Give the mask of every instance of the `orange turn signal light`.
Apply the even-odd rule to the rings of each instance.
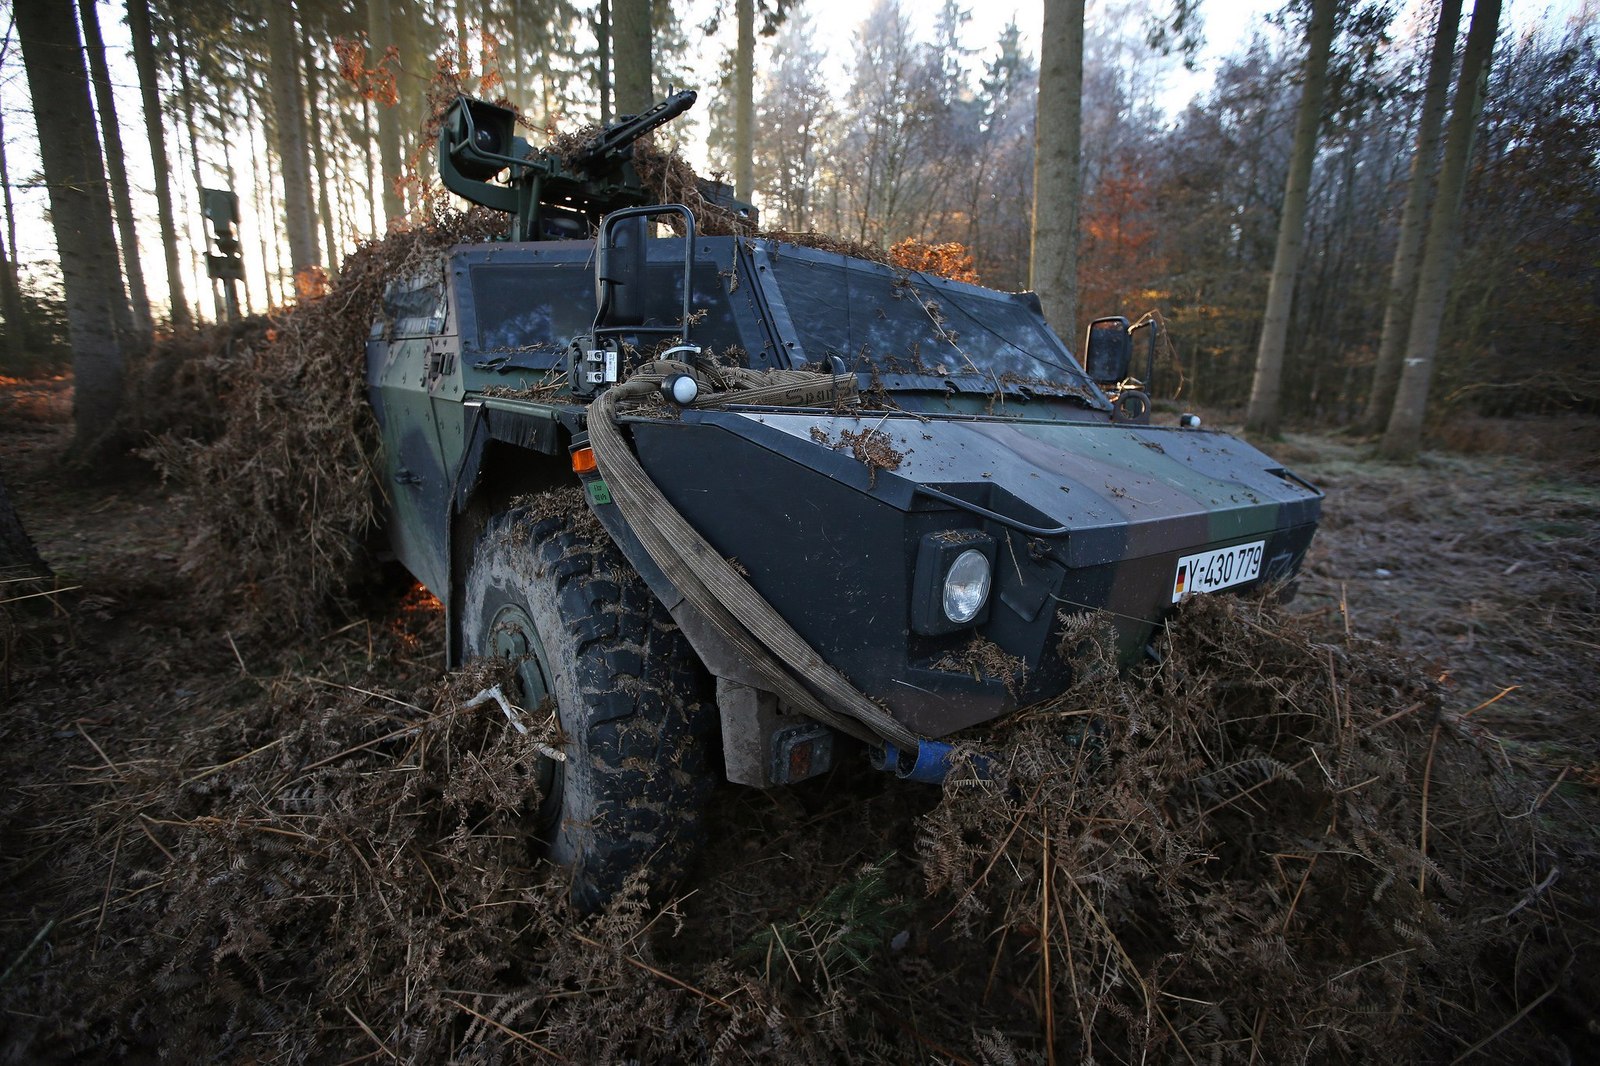
[[[598,467],[592,447],[582,447],[571,451],[571,462],[573,471],[577,474],[582,475],[595,472]]]

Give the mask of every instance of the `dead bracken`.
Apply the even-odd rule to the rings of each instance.
[[[964,743],[984,756],[987,777],[956,772],[932,807],[915,791],[845,774],[825,794],[801,790],[758,805],[729,795],[717,810],[719,841],[687,895],[657,909],[630,892],[593,919],[573,916],[560,877],[532,863],[522,832],[538,794],[536,743],[561,744],[530,712],[522,735],[492,701],[468,711],[473,694],[507,680],[505,663],[403,684],[392,668],[438,640],[438,608],[397,603],[393,623],[330,641],[316,670],[239,679],[225,650],[202,712],[85,726],[107,758],[70,770],[43,757],[55,701],[24,698],[1,725],[14,781],[40,781],[6,800],[5,817],[23,829],[11,883],[33,900],[25,937],[55,918],[42,952],[0,993],[13,1017],[41,1018],[13,1039],[109,1059],[157,1049],[176,1059],[213,1053],[296,1062],[371,1054],[379,1043],[408,1061],[542,1061],[551,1054],[578,1059],[897,1062],[934,1044],[970,1061],[1028,1060],[1053,1044],[1059,1056],[1241,1062],[1436,1058],[1491,1036],[1533,994],[1559,980],[1568,948],[1552,926],[1554,859],[1524,814],[1536,798],[1505,771],[1492,743],[1446,709],[1444,691],[1399,655],[1260,602],[1211,597],[1186,605],[1162,642],[1162,664],[1128,676],[1092,666],[1106,625],[1088,616],[1074,630],[1080,681],[1068,692]]]
[[[1026,662],[1019,656],[1008,655],[995,643],[975,634],[964,647],[957,651],[947,653],[932,664],[934,669],[949,672],[970,674],[976,680],[994,679],[1002,681],[1014,698],[1026,678]]]
[[[907,455],[894,447],[889,436],[874,427],[861,430],[841,430],[835,439],[820,427],[812,426],[810,436],[815,442],[835,450],[849,449],[854,458],[868,467],[869,475],[869,485],[875,485],[877,470],[893,471],[898,469]]]
[[[296,631],[348,597],[350,586],[367,563],[362,544],[375,526],[381,495],[374,472],[378,443],[376,426],[365,398],[361,352],[386,282],[430,268],[443,249],[457,242],[488,239],[504,225],[489,211],[441,211],[425,223],[364,245],[346,260],[332,291],[273,314],[259,340],[234,353],[225,387],[212,402],[219,416],[211,437],[191,436],[181,427],[170,428],[147,451],[163,473],[191,495],[193,528],[186,563],[212,597],[229,603],[253,625]]]

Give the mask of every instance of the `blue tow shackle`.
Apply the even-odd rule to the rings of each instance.
[[[952,745],[929,739],[919,739],[916,752],[901,750],[891,743],[885,743],[881,749],[873,749],[872,764],[877,769],[894,773],[903,780],[940,785],[954,768],[955,750]],[[992,772],[989,758],[979,753],[972,758],[973,769],[980,780],[989,778]]]

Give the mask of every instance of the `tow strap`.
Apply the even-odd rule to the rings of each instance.
[[[681,363],[657,360],[601,395],[591,404],[588,430],[598,469],[610,489],[613,500],[657,566],[697,610],[743,655],[754,672],[792,709],[868,743],[886,745],[889,751],[919,752],[928,744],[860,691],[828,663],[778,613],[671,505],[639,464],[617,426],[618,404],[650,397],[669,374],[690,373],[705,391],[692,403],[695,407],[737,403],[821,405],[855,401],[856,383],[853,375],[843,378],[798,371],[698,370]]]

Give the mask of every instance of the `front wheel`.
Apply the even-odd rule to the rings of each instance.
[[[700,673],[686,640],[641,580],[583,512],[541,517],[518,509],[495,518],[479,540],[468,575],[463,610],[463,646],[467,654],[515,660],[524,708],[555,707],[566,761],[546,760],[541,773],[542,795],[534,826],[550,859],[571,869],[574,903],[592,911],[617,893],[630,873],[642,869],[652,890],[663,891],[681,878],[701,837],[701,815],[714,781],[710,767],[716,721],[714,709],[702,701]]]

